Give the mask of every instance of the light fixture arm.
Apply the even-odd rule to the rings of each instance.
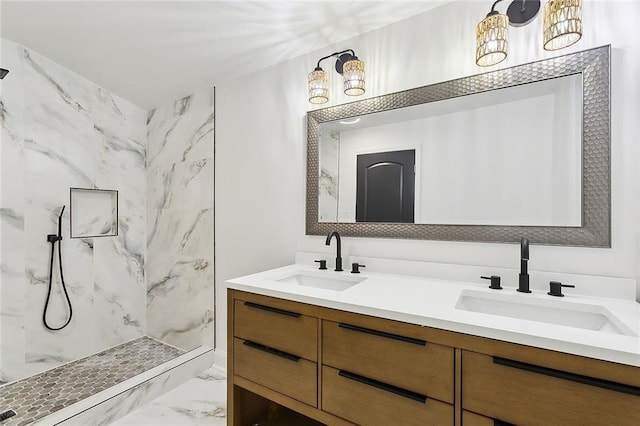
[[[534,20],[540,9],[540,0],[513,0],[508,7],[506,13],[509,19],[509,26],[519,27],[524,26]],[[491,10],[487,15],[488,16],[498,14],[499,12],[495,10],[496,5],[504,0],[496,0],[493,4]]]
[[[503,0],[497,0],[493,3],[490,13],[486,16],[488,16],[499,13],[495,9],[496,5]]]
[[[343,64],[349,60],[357,59],[354,50],[350,49],[347,49],[342,51],[336,52],[321,58],[318,60],[317,65],[315,69],[317,71],[322,69],[320,66],[321,61],[332,57],[336,57],[337,59],[335,67],[337,72],[342,75],[343,71]]]

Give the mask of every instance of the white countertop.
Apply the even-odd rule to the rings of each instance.
[[[501,290],[490,290],[486,284],[377,273],[364,272],[358,275],[330,270],[318,271],[317,267],[296,264],[229,280],[228,288],[346,311],[521,344],[640,367],[640,304],[635,301],[569,294],[562,298],[552,297],[540,291],[529,294],[516,293],[512,287]],[[538,304],[542,306],[574,306],[579,305],[587,310],[603,310],[615,317],[631,335],[625,335],[490,314],[469,311],[456,308],[461,294],[470,294],[482,297],[486,295],[494,300]],[[279,281],[277,280],[299,272],[329,278],[333,277],[346,280],[359,278],[363,281],[343,291],[336,291]]]

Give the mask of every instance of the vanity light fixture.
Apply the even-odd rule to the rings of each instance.
[[[487,16],[476,27],[476,64],[483,67],[495,65],[507,58],[508,32],[508,26],[518,27],[525,26],[534,20],[540,9],[540,0],[513,0],[504,15],[495,10],[496,5],[503,0],[496,0]],[[582,0],[548,0],[544,7],[543,32],[543,46],[545,50],[556,50],[572,45],[580,39],[582,34]]]
[[[495,11],[495,7],[498,2],[503,0],[497,0],[493,5],[491,10],[483,20],[476,26],[476,63],[480,66],[489,66],[494,65],[502,61],[507,58],[508,30],[509,20],[508,16]]]
[[[571,45],[577,42],[582,36],[582,0],[550,0],[544,5],[543,20],[543,46],[545,50],[557,50]]]
[[[309,102],[315,104],[320,104],[328,102],[329,98],[328,79],[327,73],[320,67],[321,61],[332,57],[336,57],[335,69],[337,73],[343,75],[344,93],[350,96],[358,96],[365,93],[365,76],[364,63],[359,60],[352,49],[348,49],[343,51],[333,53],[318,60],[316,68],[308,75]]]

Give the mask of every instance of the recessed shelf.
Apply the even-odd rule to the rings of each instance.
[[[70,188],[70,238],[87,238],[113,236],[118,236],[118,191],[114,190],[95,189],[87,188]]]

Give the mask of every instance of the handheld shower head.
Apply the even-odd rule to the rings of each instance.
[[[63,205],[63,206],[60,212],[58,222],[58,236],[61,240],[62,236],[62,217],[66,206]]]

